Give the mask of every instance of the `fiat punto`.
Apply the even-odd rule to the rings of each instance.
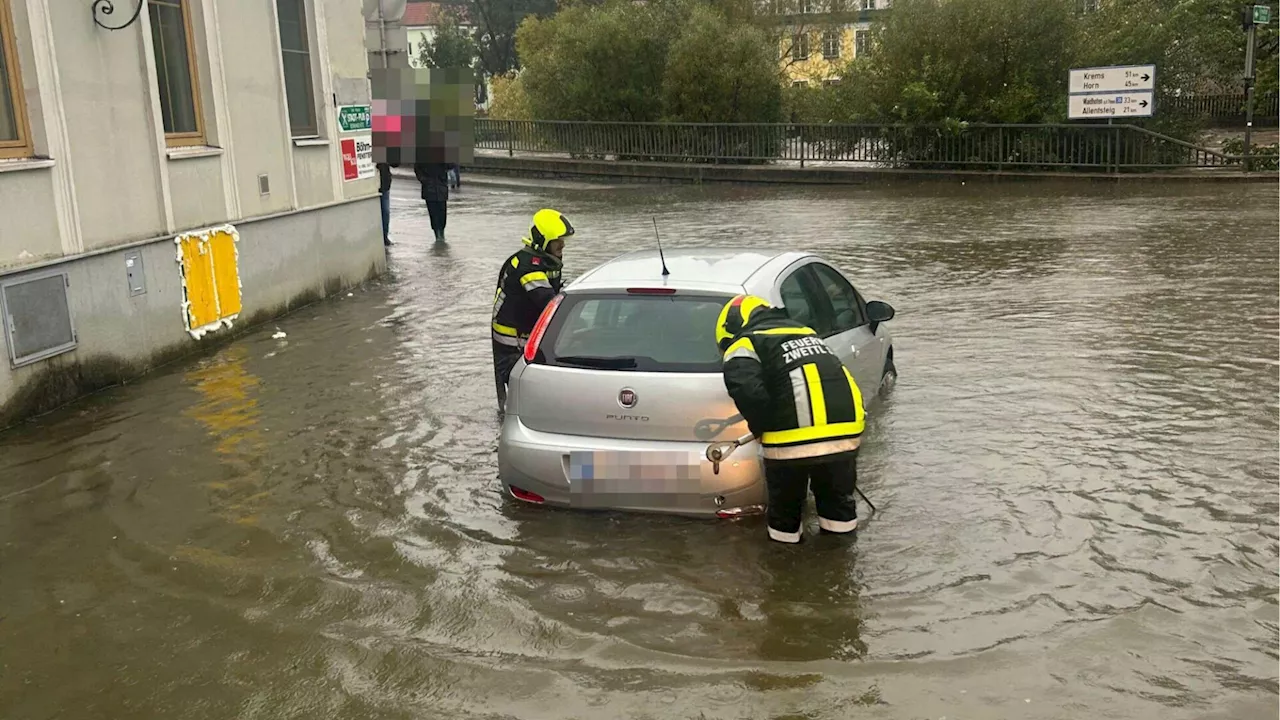
[[[657,250],[636,251],[599,265],[567,285],[542,314],[511,377],[498,451],[500,480],[505,493],[516,500],[545,505],[729,518],[761,511],[766,499],[758,442],[749,439],[719,462],[708,460],[708,445],[748,436],[746,425],[725,388],[715,336],[715,323],[724,304],[740,292],[757,295],[786,310],[792,318],[814,329],[852,372],[868,407],[896,378],[892,340],[883,325],[894,317],[894,308],[881,301],[866,301],[844,274],[818,256],[797,252],[775,253],[717,248],[669,250],[663,259]]]

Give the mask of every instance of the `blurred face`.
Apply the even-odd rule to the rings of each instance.
[[[547,244],[547,252],[552,255],[558,258],[562,258],[563,254],[564,244],[565,244],[563,240],[558,239],[552,241]]]

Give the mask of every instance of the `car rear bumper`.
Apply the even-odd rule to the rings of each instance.
[[[529,501],[528,492],[543,499],[544,504],[562,507],[665,513],[701,517],[728,517],[760,511],[767,501],[758,444],[753,442],[741,447],[720,463],[718,474],[705,456],[707,443],[628,440],[567,435],[531,430],[516,416],[508,415],[504,420],[498,451],[500,477],[506,496]],[[596,458],[614,458],[625,452],[640,468],[604,470],[602,479],[571,482],[571,453],[599,453]],[[665,459],[678,455],[689,459],[684,469],[664,466]]]

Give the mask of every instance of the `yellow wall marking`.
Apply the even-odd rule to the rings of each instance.
[[[196,339],[220,327],[230,327],[242,309],[241,287],[238,263],[238,232],[231,224],[183,234],[174,237],[177,248],[177,261],[181,269],[184,295],[182,308],[185,328]]]

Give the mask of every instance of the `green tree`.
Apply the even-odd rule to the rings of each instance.
[[[613,0],[601,6],[573,5],[546,19],[528,18],[517,33],[517,47],[524,66],[520,79],[535,117],[540,119],[654,121],[662,116],[661,86],[668,48],[679,24],[678,14],[668,4],[639,4],[618,0]]]
[[[780,119],[781,96],[777,51],[764,30],[752,24],[744,6],[721,0],[714,4],[700,0],[661,0],[643,4],[619,0],[574,0],[553,17],[526,19],[517,35],[517,47],[524,66],[520,81],[533,115],[539,119],[641,121],[672,120],[710,122],[771,122]]]
[[[776,54],[765,32],[758,27],[742,22],[733,23],[723,12],[708,6],[700,6],[693,9],[680,34],[669,49],[663,81],[664,114],[669,120],[692,122],[778,122],[781,118],[781,92]]]
[[[834,92],[848,101],[844,105],[860,116],[880,121],[935,122],[949,119],[973,122],[1021,123],[1060,120],[1065,116],[1067,75],[1072,63],[1078,24],[1071,0],[897,0],[883,24],[872,31],[873,57],[853,60],[844,74],[844,80]]]
[[[476,45],[470,33],[460,27],[457,16],[452,13],[446,13],[431,40],[420,44],[418,56],[419,62],[423,67],[438,68],[474,68],[478,53]]]
[[[505,75],[522,67],[517,49],[517,31],[525,18],[543,18],[552,16],[556,10],[556,0],[465,0],[466,15],[476,27],[473,37],[477,47],[479,64],[485,75],[492,77]]]
[[[1156,95],[1242,93],[1246,37],[1241,22],[1242,5],[1234,0],[1129,0],[1104,4],[1098,11],[1085,17],[1077,58],[1077,66],[1132,64],[1155,64]],[[1280,65],[1277,60],[1275,27],[1259,27],[1259,47],[1256,55],[1258,90],[1264,92],[1275,88]],[[1206,122],[1201,118],[1161,111],[1158,103],[1155,117],[1137,122],[1148,128],[1188,140],[1195,140]]]
[[[492,100],[488,115],[490,118],[508,120],[530,120],[535,119],[529,105],[528,95],[524,90],[522,81],[518,75],[509,74],[492,78],[491,86]]]
[[[1246,36],[1241,23],[1242,2],[1238,0],[1127,0],[1104,3],[1097,12],[1088,14],[1085,18],[1078,59],[1081,64],[1111,65],[1134,63],[1154,63],[1157,67],[1157,92],[1212,93],[1242,91]],[[1274,87],[1280,67],[1277,63],[1276,29],[1274,24],[1259,27],[1258,78]]]

